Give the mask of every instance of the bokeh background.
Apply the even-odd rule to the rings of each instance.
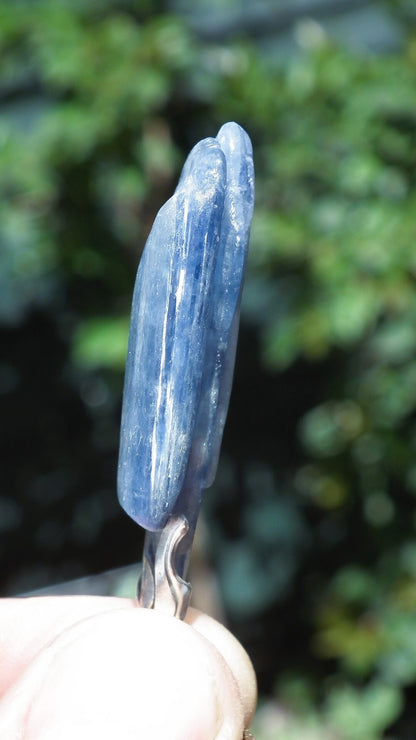
[[[207,556],[215,569],[227,622],[249,650],[258,672],[261,702],[255,729],[257,740],[414,740],[416,733],[416,9],[415,1],[317,0],[165,0],[0,0],[0,395],[1,401],[0,594],[20,593],[137,561],[141,534],[118,507],[115,494],[120,405],[132,288],[140,254],[157,210],[173,190],[187,151],[202,136],[213,135],[224,121],[236,120],[248,130],[254,144],[257,194],[234,388],[216,485],[206,495]]]

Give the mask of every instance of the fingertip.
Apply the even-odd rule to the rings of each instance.
[[[16,687],[16,693],[31,705],[31,711],[26,716],[31,740],[87,740],[112,740],[116,737],[125,740],[141,737],[153,740],[241,740],[244,726],[248,726],[256,702],[256,686],[253,668],[245,651],[228,630],[214,620],[192,609],[188,612],[186,623],[150,610],[133,607],[131,602],[105,603],[100,614],[95,613],[99,606],[85,602],[78,608],[85,618],[66,628],[35,657],[28,671],[24,671]],[[61,605],[50,604],[49,623],[64,625],[60,616]],[[49,606],[45,603],[38,608]]]
[[[43,659],[43,665],[38,664],[29,687],[32,698],[28,719],[30,740],[88,740],[112,740],[116,737],[125,740],[141,737],[151,740],[208,740],[240,737],[235,733],[222,734],[228,722],[228,707],[235,700],[232,683],[214,648],[195,631],[183,622],[148,610],[137,609],[104,614],[77,624],[54,642]]]
[[[210,642],[223,658],[230,669],[236,682],[244,716],[245,727],[249,726],[253,717],[257,703],[257,681],[252,663],[245,649],[228,629],[212,618],[196,609],[190,608],[186,616],[186,622]]]

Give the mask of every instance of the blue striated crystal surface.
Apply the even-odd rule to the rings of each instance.
[[[129,515],[149,531],[162,529],[171,513],[183,513],[192,521],[196,519],[202,491],[214,480],[231,389],[238,328],[240,302],[254,198],[254,178],[251,143],[246,133],[236,123],[228,123],[221,128],[216,138],[204,139],[193,148],[185,164],[175,193],[158,213],[141,259],[134,290],[123,402],[118,477],[119,501]]]

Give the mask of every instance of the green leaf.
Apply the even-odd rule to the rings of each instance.
[[[74,336],[72,347],[72,354],[74,362],[80,367],[86,369],[92,369],[102,367],[107,367],[120,370],[124,367],[127,351],[129,324],[128,316],[117,318],[100,318],[88,320],[81,324]]]

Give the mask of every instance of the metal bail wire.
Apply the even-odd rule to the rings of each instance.
[[[188,532],[189,526],[187,519],[183,516],[174,516],[169,519],[166,525],[161,531],[156,533],[148,532],[146,535],[143,558],[143,570],[138,586],[138,602],[141,607],[156,609],[162,613],[182,619],[184,618],[189,604],[191,593],[191,585],[177,574],[176,559],[178,546]]]

